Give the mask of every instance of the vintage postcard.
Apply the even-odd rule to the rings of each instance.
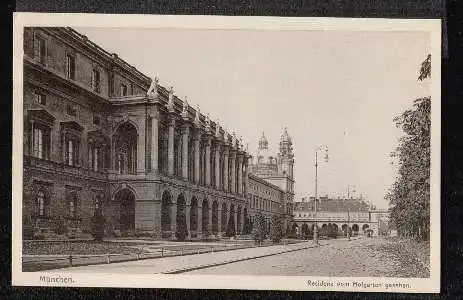
[[[440,78],[441,20],[417,20],[189,16],[58,14],[16,13],[14,17],[14,84],[12,284],[40,286],[183,288],[326,291],[437,293],[440,289]]]

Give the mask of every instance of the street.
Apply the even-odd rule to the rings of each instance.
[[[322,240],[319,247],[313,247],[312,241],[303,241],[299,243],[290,245],[279,245],[182,256],[177,256],[126,262],[76,267],[61,269],[63,272],[90,273],[102,272],[106,273],[147,274],[161,273],[168,274],[216,274],[239,275],[284,275],[288,276],[307,275],[311,276],[364,277],[429,277],[429,248],[426,244],[395,238],[387,238],[379,237],[371,238],[359,237],[349,241],[345,239]]]
[[[286,275],[290,276],[305,275],[313,276],[362,277],[429,277],[429,269],[425,265],[430,262],[421,263],[416,253],[417,249],[406,249],[405,245],[411,248],[409,244],[404,244],[397,240],[378,237],[376,238],[363,238],[351,241],[341,240],[330,240],[320,247],[308,249],[245,261],[193,271],[183,274],[229,274],[252,275]]]

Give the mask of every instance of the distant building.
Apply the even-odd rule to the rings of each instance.
[[[315,213],[315,205],[314,197],[304,198],[300,201],[293,204],[293,218],[295,223],[298,227],[304,224],[313,225],[317,219],[319,228],[333,226],[339,230],[346,231],[349,227],[354,233],[361,234],[366,234],[369,229],[373,235],[379,235],[381,231],[380,227],[387,223],[387,210],[378,210],[362,198],[351,198],[347,199],[335,198],[330,198],[325,196],[320,198],[317,207],[318,214]]]
[[[250,206],[252,214],[260,212],[269,219],[271,215],[277,213],[283,217],[285,230],[291,220],[292,214],[292,205],[294,198],[294,157],[292,144],[292,140],[285,128],[283,133],[280,138],[279,151],[275,156],[269,155],[268,144],[268,140],[263,132],[259,140],[256,157],[249,166],[249,171],[251,175],[249,178],[249,188]],[[260,186],[252,184],[252,181],[256,182],[260,182]]]

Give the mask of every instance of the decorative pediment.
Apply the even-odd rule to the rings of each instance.
[[[55,117],[52,115],[47,111],[43,109],[35,109],[33,110],[28,110],[28,114],[31,118],[48,123],[52,124],[55,120]]]
[[[75,121],[68,121],[64,122],[61,122],[61,126],[65,128],[70,129],[77,131],[83,131],[84,128],[78,123]]]

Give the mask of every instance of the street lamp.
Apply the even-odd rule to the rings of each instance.
[[[318,195],[318,153],[319,151],[323,151],[325,152],[324,157],[325,162],[329,161],[328,151],[328,147],[326,145],[322,145],[315,148],[315,202],[314,206],[315,212],[315,223],[313,237],[313,241],[315,245],[318,245],[318,211],[317,207]]]

